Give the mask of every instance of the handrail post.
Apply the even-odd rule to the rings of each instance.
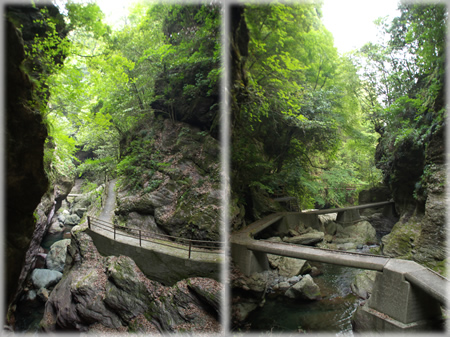
[[[114,231],[114,242],[116,239],[116,227],[117,226],[113,225]]]
[[[189,241],[189,258],[188,256],[189,260],[191,257],[191,253],[192,241]]]
[[[141,243],[141,230],[139,230],[139,246],[141,247],[142,246]]]
[[[88,228],[91,229],[91,227],[90,216],[87,216],[88,224]]]

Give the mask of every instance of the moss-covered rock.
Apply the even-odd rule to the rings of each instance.
[[[337,230],[335,240],[334,238],[333,243],[347,243],[364,244],[373,243],[377,242],[376,232],[372,225],[367,221],[363,220],[349,226],[343,226],[337,223]]]
[[[136,222],[140,215],[153,215],[157,228],[170,235],[194,239],[219,241],[220,235],[220,217],[222,198],[220,182],[219,143],[205,131],[185,123],[172,121],[158,117],[150,117],[151,122],[141,125],[138,131],[126,143],[124,154],[139,154],[146,161],[152,165],[154,172],[149,176],[147,167],[142,165],[129,172],[144,172],[140,179],[141,188],[134,189],[128,184],[130,180],[126,175],[120,178],[121,184],[118,195],[116,214],[121,215],[121,223],[128,223],[133,217],[134,225],[140,227]],[[147,143],[149,147],[141,151],[132,150],[132,138],[134,142],[142,141]],[[146,141],[150,136],[152,141]]]
[[[222,287],[217,281],[204,278],[195,278],[181,281],[172,287],[167,287],[155,281],[147,279],[131,258],[124,256],[116,256],[102,257],[96,249],[90,236],[80,230],[72,231],[73,237],[68,250],[68,256],[62,280],[56,285],[47,302],[41,326],[44,331],[49,332],[58,330],[116,332],[132,331],[145,333],[150,332],[220,332],[220,325],[218,320]]]
[[[406,259],[411,259],[413,255],[413,251],[420,233],[421,227],[420,219],[416,216],[409,218],[405,215],[398,223],[394,225],[392,232],[382,238],[382,248],[384,255]]]

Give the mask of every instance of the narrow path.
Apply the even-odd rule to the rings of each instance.
[[[142,241],[137,237],[131,236],[131,234],[117,230],[114,239],[114,234],[113,227],[109,228],[97,225],[93,220],[91,224],[92,231],[97,233],[112,240],[120,242],[158,252],[168,255],[176,256],[184,258],[188,257],[188,251],[186,250],[186,246],[172,242],[168,243],[162,240],[154,240],[154,242],[143,239]],[[117,178],[110,181],[107,188],[107,198],[101,213],[98,217],[99,220],[104,221],[112,225],[115,205],[116,201],[116,193],[114,190]],[[220,262],[223,258],[223,253],[214,253],[208,250],[197,249],[191,252],[191,260],[206,262]]]
[[[117,181],[117,177],[116,179],[111,180],[108,185],[107,198],[105,204],[99,217],[99,219],[108,222],[112,223],[114,209],[115,207],[116,197],[116,193],[114,189],[115,186]]]

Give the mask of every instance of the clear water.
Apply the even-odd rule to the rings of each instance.
[[[55,234],[46,234],[41,243],[41,247],[42,247],[48,251],[53,243],[57,242],[58,241],[63,240],[65,234],[70,233],[70,232],[73,227],[69,225],[65,225],[63,231]]]
[[[351,322],[352,316],[361,301],[351,293],[350,285],[353,280],[355,275],[362,271],[359,269],[343,267],[328,264],[312,263],[310,264],[315,265],[324,273],[314,279],[321,289],[322,299],[318,301],[307,302],[280,297],[271,299],[267,298],[264,306],[254,311],[248,318],[248,323],[251,323],[250,331],[296,332],[298,331],[315,332],[321,332],[334,333],[340,335],[353,335]]]

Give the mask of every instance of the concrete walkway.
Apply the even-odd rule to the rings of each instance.
[[[396,259],[384,256],[338,251],[293,244],[272,242],[254,239],[254,236],[263,230],[281,221],[281,220],[290,213],[275,213],[257,221],[238,232],[232,234],[231,239],[231,251],[234,262],[238,265],[243,272],[249,274],[259,269],[268,267],[267,257],[266,254],[270,254],[339,265],[356,268],[374,270],[382,272],[389,268],[389,266],[395,266],[396,273],[401,273],[405,279],[414,284],[441,303],[446,305],[448,298],[447,289],[450,287],[450,283],[446,278],[415,262],[411,261]]]
[[[143,238],[139,241],[138,232],[131,234],[116,227],[115,240],[114,239],[114,228],[112,224],[116,200],[116,193],[114,190],[117,179],[112,179],[107,186],[107,198],[102,211],[97,220],[95,218],[91,219],[91,231],[111,240],[119,242],[132,246],[139,247],[156,252],[181,258],[189,258],[188,246],[179,244],[175,242],[152,238]],[[194,261],[209,262],[220,262],[224,260],[224,249],[215,251],[199,248],[192,248],[190,260]]]
[[[105,204],[99,217],[100,220],[105,221],[111,223],[113,218],[115,205],[116,201],[116,193],[114,189],[117,181],[117,178],[110,181],[109,182],[107,188],[107,196]]]
[[[381,202],[373,203],[359,205],[340,208],[324,209],[319,210],[307,211],[302,212],[302,213],[309,214],[317,214],[317,215],[321,214],[338,213],[347,211],[363,209],[370,208],[377,208],[383,206],[389,205],[390,204],[394,204],[394,202],[392,201],[385,201]]]

